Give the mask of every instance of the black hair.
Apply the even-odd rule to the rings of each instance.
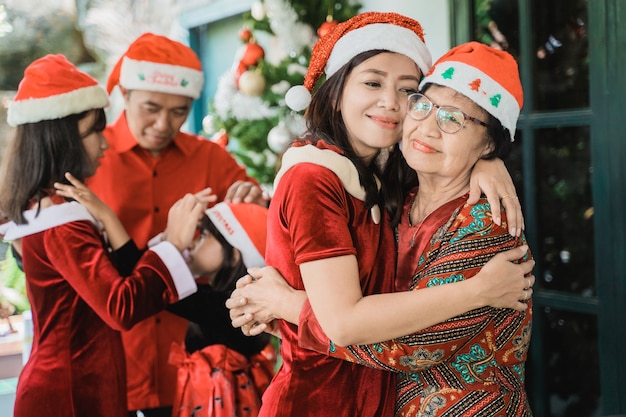
[[[3,180],[0,186],[0,210],[3,215],[19,224],[26,223],[23,213],[34,201],[38,202],[52,191],[54,182],[68,183],[64,176],[66,172],[70,172],[81,181],[93,174],[93,167],[85,149],[79,129],[78,122],[94,111],[96,115],[88,133],[103,131],[106,125],[106,117],[103,109],[95,109],[53,120],[45,120],[34,123],[28,123],[17,126],[8,152],[4,157]]]

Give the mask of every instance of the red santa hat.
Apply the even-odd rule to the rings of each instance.
[[[14,126],[46,120],[60,119],[69,115],[81,113],[88,110],[103,108],[108,105],[108,98],[106,93],[94,78],[78,69],[61,54],[47,55],[34,61],[25,69],[23,78],[19,84],[16,95],[9,104],[7,118],[8,125]]]
[[[287,93],[285,99],[287,105],[292,109],[298,111],[305,109],[310,102],[312,89],[324,72],[328,78],[358,54],[372,50],[384,50],[405,55],[414,61],[424,74],[429,71],[432,61],[431,55],[425,44],[423,30],[419,22],[401,14],[389,12],[365,12],[337,25],[315,43],[303,86],[294,86]]]
[[[196,98],[200,96],[204,79],[200,60],[192,49],[181,43],[168,38],[150,33],[145,33],[135,40],[118,61],[110,74],[107,84],[107,90],[110,94],[117,84],[129,90],[139,90],[159,92]]]
[[[431,83],[451,88],[466,96],[500,121],[504,128],[508,129],[513,142],[516,129],[516,125],[523,103],[523,92],[517,64],[514,58],[507,52],[495,49],[479,42],[468,42],[452,49],[438,60],[420,83],[420,89],[426,84]]]
[[[257,204],[243,203],[234,204],[222,202],[206,210],[206,214],[215,226],[219,232],[223,235],[230,245],[239,250],[242,256],[244,264],[248,267],[259,267],[265,265],[264,257],[266,245],[267,225],[267,209]]]

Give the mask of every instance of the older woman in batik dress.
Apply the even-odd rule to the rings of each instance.
[[[524,237],[514,237],[492,220],[489,203],[484,198],[475,204],[467,204],[470,170],[479,158],[502,157],[509,150],[522,101],[522,93],[515,62],[510,55],[478,43],[468,43],[455,48],[441,58],[421,83],[421,93],[410,95],[401,148],[408,165],[416,170],[420,186],[407,196],[402,219],[398,227],[398,262],[396,284],[397,291],[408,287],[415,290],[471,279],[495,254],[526,243]],[[329,355],[365,365],[399,373],[397,383],[396,416],[414,416],[532,416],[524,388],[525,366],[530,341],[532,312],[530,298],[525,312],[487,307],[475,309],[411,335],[389,341],[368,345],[341,347],[327,340],[306,306],[300,321],[303,347],[326,351]],[[506,194],[500,198],[517,198]]]

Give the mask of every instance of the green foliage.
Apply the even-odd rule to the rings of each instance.
[[[232,136],[236,138],[237,143],[232,152],[242,164],[248,168],[249,174],[253,176],[262,184],[272,184],[275,172],[274,160],[268,160],[268,148],[266,139],[270,130],[278,123],[278,118],[267,118],[269,119],[249,120],[243,120],[234,124],[230,132]]]
[[[352,17],[358,13],[362,6],[360,3],[348,1],[320,0],[292,0],[292,6],[296,12],[300,17],[301,21],[306,23],[317,29],[322,23],[326,21],[327,16],[331,15],[335,21],[342,22]]]
[[[4,301],[14,305],[16,309],[15,313],[18,314],[31,308],[26,293],[25,275],[19,268],[15,259],[12,254],[12,250],[8,249],[4,260],[0,262],[0,276],[1,280],[0,287],[0,301]]]
[[[332,16],[335,21],[342,22],[354,16],[360,11],[362,4],[356,2],[346,1],[320,0],[292,0],[290,4],[299,17],[300,21],[307,24],[316,29],[327,20],[328,15]],[[253,19],[250,12],[244,13],[244,19],[249,25],[250,29],[272,33],[269,20],[266,18],[260,21]]]

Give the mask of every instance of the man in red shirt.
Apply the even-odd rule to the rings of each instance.
[[[126,229],[138,247],[145,247],[149,239],[165,229],[169,207],[186,193],[195,193],[209,186],[218,201],[242,201],[267,205],[267,200],[259,186],[224,148],[210,141],[179,131],[191,109],[193,100],[200,96],[203,82],[201,63],[196,55],[189,47],[164,37],[148,33],[135,40],[113,69],[106,85],[109,93],[118,85],[124,100],[124,111],[103,133],[111,146],[101,161],[101,165],[88,184],[93,191],[117,213]],[[141,322],[131,330],[123,333],[128,385],[128,406],[131,411],[141,410],[146,417],[159,416],[170,416],[176,382],[176,368],[168,363],[171,344],[183,342],[187,326],[186,321],[168,312],[163,312]]]

